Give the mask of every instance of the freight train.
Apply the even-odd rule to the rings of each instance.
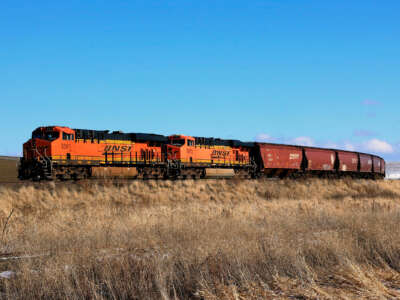
[[[254,178],[265,177],[293,178],[311,176],[339,178],[346,176],[360,178],[380,179],[385,177],[385,161],[380,157],[369,154],[349,151],[302,146],[252,142],[180,135],[167,136],[156,134],[132,133],[124,133],[120,131],[75,129],[58,126],[37,127],[32,133],[32,137],[23,146],[23,156],[19,164],[18,177],[22,180],[26,179],[37,180],[74,180],[90,178],[147,178],[180,179],[191,178],[196,179],[222,177]]]

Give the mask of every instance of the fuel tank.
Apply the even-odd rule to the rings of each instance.
[[[230,178],[235,176],[235,174],[234,169],[218,168],[206,168],[205,171],[205,178]]]
[[[92,167],[92,177],[97,178],[135,178],[138,174],[137,169],[134,167]]]

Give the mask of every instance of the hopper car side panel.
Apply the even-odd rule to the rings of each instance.
[[[358,170],[358,154],[353,152],[337,151],[339,162],[339,171],[344,172],[357,172]]]
[[[373,172],[376,173],[380,174],[381,172],[381,161],[379,157],[373,156]]]
[[[371,173],[372,171],[372,159],[371,155],[363,154],[359,154],[360,166],[360,172],[363,173]]]
[[[384,175],[386,171],[385,168],[385,162],[382,158],[381,160],[381,174],[383,174]]]
[[[264,170],[269,169],[288,169],[297,170],[301,169],[301,165],[303,157],[302,150],[300,147],[283,145],[267,144],[261,143],[257,143],[259,150],[259,154],[261,158],[262,166]]]
[[[330,171],[334,170],[335,159],[336,153],[335,155],[335,151],[325,149],[311,148],[305,147],[305,153],[308,163],[307,169],[311,171]]]

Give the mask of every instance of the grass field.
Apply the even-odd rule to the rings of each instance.
[[[10,157],[0,156],[0,183],[3,182],[17,182],[17,168],[18,158],[14,157]]]
[[[57,186],[51,183],[45,186],[0,187],[0,226],[1,234],[0,277],[7,275],[11,278],[0,278],[0,298],[83,299],[295,299],[395,299],[400,297],[400,181],[328,181],[322,180],[300,181],[260,181],[188,180],[184,181],[135,181],[128,185],[73,185]]]

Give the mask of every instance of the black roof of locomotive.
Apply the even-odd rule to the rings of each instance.
[[[255,144],[252,142],[243,142],[239,140],[228,140],[217,138],[207,137],[209,138],[203,137],[195,137],[194,136],[196,145],[218,146],[222,146],[241,147],[250,147],[248,148],[254,147]]]
[[[146,141],[162,143],[168,143],[168,137],[163,135],[146,133],[124,133],[121,131],[116,131],[110,132],[110,130],[99,130],[77,129],[73,129],[76,135],[76,139],[95,140],[116,140],[139,141]],[[243,142],[239,140],[227,140],[218,138],[206,137],[194,137],[196,145],[219,146],[244,147],[252,148],[255,144],[252,142]]]
[[[168,141],[168,138],[162,135],[157,134],[139,133],[124,133],[120,131],[115,131],[111,132],[111,134],[109,130],[94,130],[78,129],[74,129],[77,139],[85,139],[112,140],[116,140],[139,141],[147,141],[165,143]]]

